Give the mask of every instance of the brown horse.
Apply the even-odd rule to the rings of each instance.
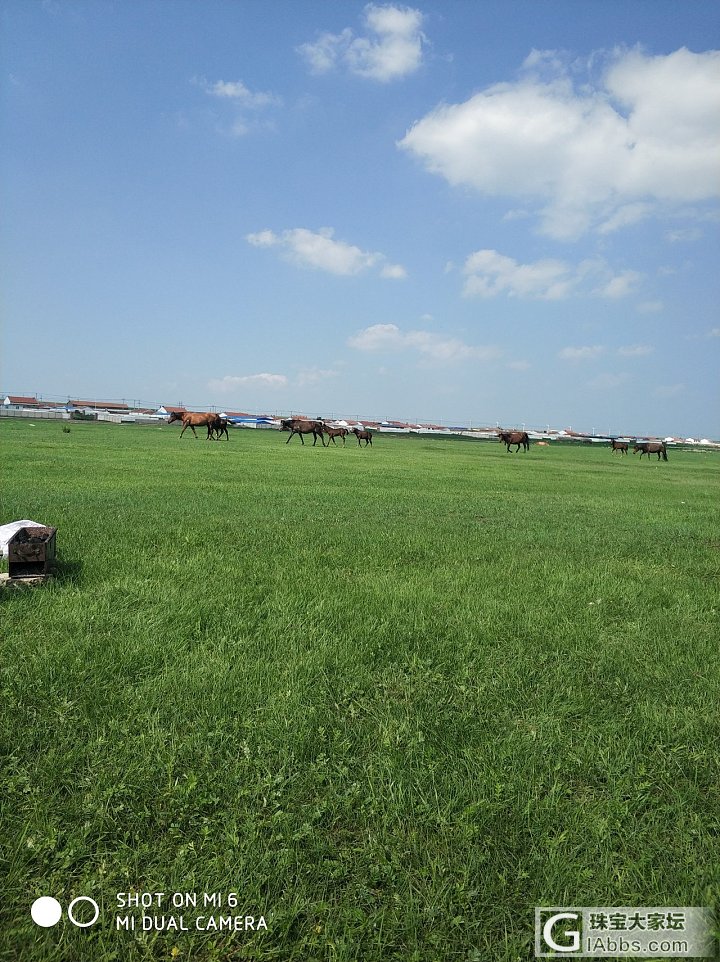
[[[370,431],[366,429],[359,429],[356,427],[352,429],[354,433],[358,440],[358,445],[361,446],[361,441],[365,439],[365,446],[372,445],[372,435]]]
[[[330,439],[335,446],[335,438],[339,435],[342,439],[343,445],[345,445],[345,441],[348,431],[346,427],[331,427],[324,424],[324,432]]]
[[[324,425],[321,421],[292,418],[281,420],[281,430],[286,430],[290,431],[290,435],[286,442],[287,445],[294,434],[298,434],[304,447],[304,440],[303,435],[312,433],[314,437],[313,446],[315,446],[318,438],[319,437],[323,446],[326,446],[323,436]]]
[[[616,439],[611,439],[611,448],[613,455],[616,451],[620,451],[622,455],[623,454],[628,455],[629,446],[628,442],[623,442]]]
[[[524,452],[528,451],[530,446],[528,434],[523,431],[507,431],[497,430],[499,440],[506,445],[507,453],[510,453],[510,449],[511,445],[516,445],[516,454],[522,445]]]
[[[189,426],[197,440],[197,436],[195,427],[207,427],[207,440],[213,439],[213,432],[218,421],[222,420],[214,413],[178,412],[172,412],[169,417],[167,423],[170,424],[176,421],[182,421],[183,427],[180,435],[180,439]]]
[[[653,453],[657,454],[658,461],[662,458],[664,461],[668,461],[666,445],[665,442],[635,442],[633,453],[636,454],[639,450],[641,453],[641,460],[644,453],[648,455],[648,456]]]

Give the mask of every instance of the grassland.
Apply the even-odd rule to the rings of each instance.
[[[103,962],[113,960],[252,960],[256,962],[507,962],[531,959],[535,905],[716,905],[720,892],[718,565],[720,557],[720,458],[672,451],[668,464],[611,455],[607,448],[531,448],[530,454],[507,455],[499,444],[379,437],[373,449],[304,447],[273,432],[233,432],[229,443],[197,442],[173,429],[75,423],[66,435],[56,423],[5,421],[0,423],[3,454],[2,521],[27,517],[57,526],[60,575],[50,586],[1,593],[0,683],[4,771],[0,803],[5,884],[0,929],[1,962]],[[267,932],[116,932],[117,892],[239,892],[238,915],[266,916]],[[94,897],[102,909],[96,926],[40,929],[30,921],[29,905],[39,895]],[[194,919],[201,910],[167,908],[153,912]]]

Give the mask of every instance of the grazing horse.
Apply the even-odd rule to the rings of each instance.
[[[622,455],[623,454],[627,455],[628,453],[629,446],[628,442],[622,442],[616,439],[611,439],[611,448],[613,455],[616,451],[620,451]]]
[[[361,441],[365,439],[365,446],[372,445],[372,435],[370,431],[366,429],[359,429],[356,427],[352,429],[354,433],[358,440],[358,445],[361,446]]]
[[[335,438],[339,435],[342,439],[343,445],[345,445],[345,441],[348,431],[346,427],[331,427],[324,424],[324,432],[330,439],[335,446]]]
[[[523,431],[505,431],[497,430],[499,440],[506,445],[507,453],[510,453],[510,449],[511,445],[516,445],[516,454],[522,445],[524,452],[528,451],[530,446],[528,434]]]
[[[215,432],[216,440],[220,440],[223,434],[225,435],[227,440],[229,441],[228,426],[228,419],[226,418],[218,417],[212,430]]]
[[[636,454],[639,450],[641,453],[641,460],[644,453],[648,455],[648,456],[653,453],[657,453],[657,459],[660,460],[662,456],[663,461],[668,461],[666,445],[665,442],[636,442],[634,448],[633,453]]]
[[[314,447],[319,437],[323,446],[326,446],[323,436],[323,432],[325,427],[322,421],[293,418],[281,420],[281,430],[286,430],[290,431],[290,435],[286,442],[287,445],[294,434],[298,434],[304,447],[304,434],[313,434],[314,438],[313,445]]]
[[[207,427],[207,440],[213,439],[213,433],[216,423],[220,420],[217,414],[213,413],[179,412],[172,412],[169,417],[167,423],[170,424],[176,421],[182,421],[183,427],[180,435],[180,439],[189,426],[197,440],[197,436],[195,427]]]

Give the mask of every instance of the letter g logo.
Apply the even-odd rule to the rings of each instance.
[[[580,934],[578,930],[566,931],[564,934],[571,939],[570,945],[560,945],[554,940],[553,933],[553,928],[558,921],[564,919],[577,921],[580,916],[576,913],[558,913],[548,918],[543,926],[542,933],[545,944],[554,951],[561,952],[573,952],[579,950],[580,940]]]

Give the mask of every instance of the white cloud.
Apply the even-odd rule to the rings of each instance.
[[[239,376],[233,376],[227,375],[220,379],[211,380],[208,385],[211,390],[226,393],[233,392],[239,388],[256,387],[283,388],[289,384],[288,379],[285,375],[266,373],[260,373],[251,375]]]
[[[617,351],[618,355],[624,357],[637,357],[646,356],[654,352],[654,347],[647,345],[629,345],[619,347]]]
[[[624,205],[616,209],[610,217],[598,226],[598,232],[601,234],[607,234],[641,221],[653,213],[655,209],[654,205],[643,202],[637,202]]]
[[[368,252],[342,241],[334,239],[334,231],[330,228],[321,228],[317,233],[304,228],[296,228],[277,234],[270,230],[264,230],[260,232],[246,235],[246,239],[251,245],[265,248],[278,247],[293,263],[339,275],[355,275],[374,267],[379,269],[381,276],[394,279],[403,279],[406,275],[405,269],[398,265],[385,264],[386,256],[378,252]]]
[[[346,28],[338,34],[324,33],[313,43],[306,43],[297,48],[314,73],[325,73],[340,65],[344,66],[353,74],[382,82],[386,82],[403,77],[417,70],[422,62],[422,49],[425,38],[421,30],[423,15],[419,10],[391,5],[379,6],[370,4],[365,7],[364,14],[365,35],[356,37],[351,28]]]
[[[467,296],[494,297],[504,293],[510,296],[555,300],[567,296],[573,281],[570,268],[561,261],[547,259],[524,265],[494,250],[484,249],[471,254],[466,260],[463,270],[466,278],[463,292]]]
[[[638,50],[615,51],[599,83],[592,80],[575,86],[570,70],[560,64],[558,56],[538,57],[515,82],[494,84],[459,104],[441,104],[413,125],[397,145],[419,157],[429,171],[442,175],[453,186],[469,186],[484,194],[533,201],[542,232],[559,239],[572,240],[592,228],[607,232],[635,222],[662,207],[717,198],[720,188],[716,172],[720,167],[720,51],[695,54],[683,48],[666,56],[649,57]],[[533,70],[542,59],[543,77]]]
[[[362,330],[348,340],[348,345],[354,349],[369,352],[412,350],[432,359],[442,361],[456,361],[469,359],[486,360],[497,358],[500,353],[496,347],[467,345],[459,339],[421,330],[414,330],[403,332],[396,324],[376,324]]]
[[[657,313],[661,312],[664,308],[663,302],[659,300],[648,301],[638,304],[636,308],[638,312],[646,314]]]
[[[265,230],[259,232],[247,235],[246,238],[251,245],[259,247],[271,247],[280,242],[278,238],[272,230]]]
[[[233,118],[224,128],[225,132],[235,137],[245,136],[252,127],[263,123],[257,119],[257,115],[269,108],[282,106],[283,100],[278,96],[268,92],[258,92],[250,90],[242,81],[219,81],[211,82],[204,78],[194,78],[193,82],[208,95],[227,104]],[[255,119],[249,119],[254,115]]]
[[[386,265],[381,270],[381,276],[385,278],[394,279],[405,279],[407,276],[407,270],[401,265]]]
[[[611,299],[618,299],[626,296],[631,293],[637,286],[641,278],[640,274],[631,270],[627,270],[613,277],[608,280],[600,287],[594,291],[595,295]]]
[[[581,360],[590,360],[598,357],[605,353],[605,347],[597,345],[593,346],[571,347],[563,348],[558,355],[561,359],[574,361]]]
[[[720,337],[720,327],[716,327],[711,329],[710,330],[707,335],[707,336],[712,338],[716,337]]]
[[[232,101],[246,108],[255,109],[260,109],[270,106],[278,106],[282,104],[282,99],[274,94],[266,92],[253,92],[241,81],[218,81],[211,83],[204,79],[198,82],[208,94],[215,97]]]
[[[396,324],[375,324],[359,332],[354,336],[348,339],[348,346],[359,350],[368,351],[392,350],[403,346],[403,336]]]
[[[619,298],[631,293],[641,278],[638,272],[627,270],[615,275],[602,259],[586,260],[575,266],[557,259],[545,259],[523,265],[512,258],[490,249],[484,249],[473,253],[466,260],[463,270],[466,279],[463,290],[464,296],[489,298],[505,295],[509,297],[544,300],[561,300],[573,295],[583,295],[610,298]]]

